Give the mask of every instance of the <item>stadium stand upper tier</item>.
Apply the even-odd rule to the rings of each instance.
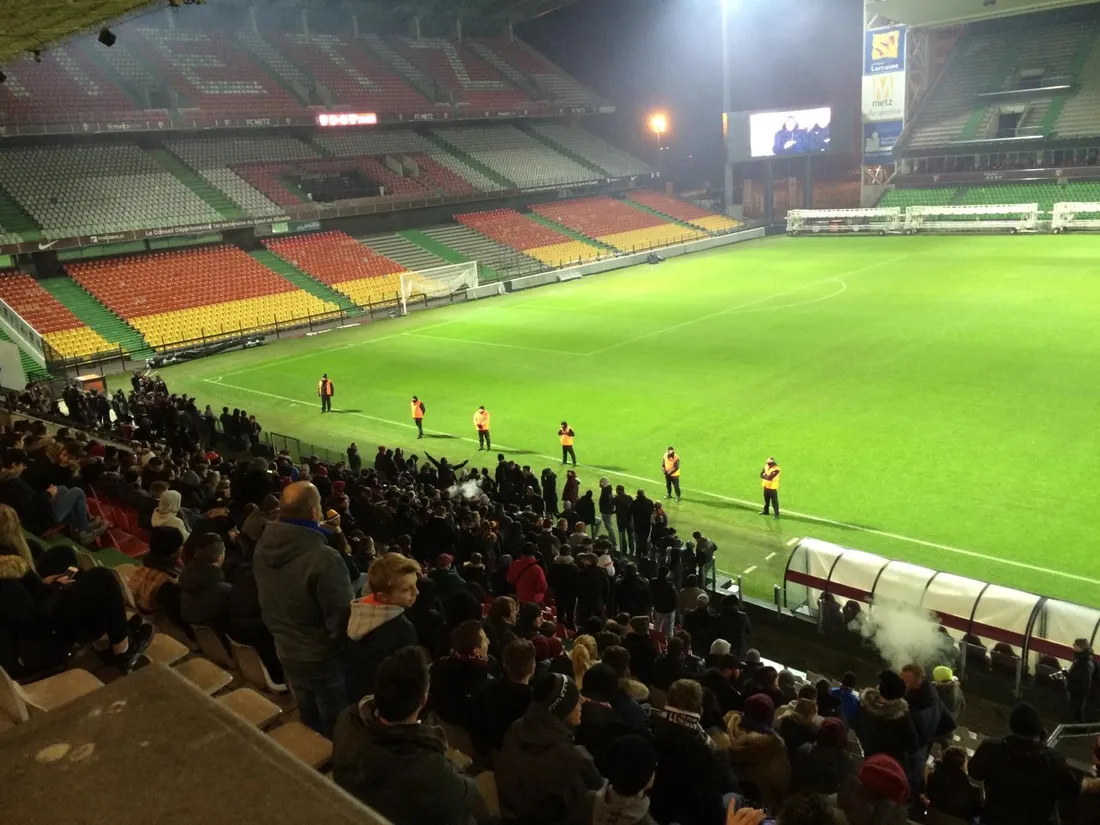
[[[520,114],[545,106],[597,108],[602,101],[523,43],[497,39],[466,41],[395,36],[227,30],[156,26],[137,21],[111,27],[118,39],[108,50],[89,38],[78,39],[43,52],[39,63],[29,56],[3,66],[7,81],[0,86],[0,124],[45,124],[163,117],[179,114],[250,117],[309,116],[313,107],[405,115],[437,112],[454,117],[507,111]]]
[[[573,238],[554,228],[538,222],[511,209],[498,209],[490,211],[455,215],[457,221],[487,237],[521,252],[528,256],[555,267],[581,263],[610,255],[610,251],[591,243]]]
[[[79,357],[111,350],[111,344],[79,319],[29,275],[16,271],[0,272],[0,297],[40,334],[49,345],[65,358]]]
[[[521,188],[537,188],[597,182],[606,176],[593,165],[586,166],[564,155],[552,151],[546,143],[519,128],[509,125],[488,125],[480,126],[439,128],[433,132],[461,155],[465,154]]]
[[[621,251],[635,251],[700,237],[705,234],[700,230],[662,218],[652,212],[606,196],[600,196],[534,206],[532,211],[552,221]]]

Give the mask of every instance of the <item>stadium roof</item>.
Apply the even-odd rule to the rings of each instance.
[[[903,23],[915,27],[942,26],[1058,8],[1086,5],[1097,0],[866,0],[865,5],[867,12],[897,23]]]
[[[69,36],[118,22],[134,13],[174,5],[183,7],[188,4],[187,0],[51,0],[0,0],[0,65],[6,64],[14,58],[37,49],[43,49]],[[459,17],[518,22],[531,19],[572,4],[577,0],[403,0],[397,3],[385,0],[337,0],[328,3],[322,0],[321,5],[350,10],[361,9],[397,17],[412,17],[418,14],[423,17],[449,19]],[[235,0],[204,0],[212,5]],[[302,0],[292,0],[282,5],[298,5]]]

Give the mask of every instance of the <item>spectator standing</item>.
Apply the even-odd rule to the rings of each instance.
[[[595,537],[598,531],[596,515],[596,504],[593,498],[593,491],[587,490],[579,499],[575,505],[575,511],[577,517],[591,535]]]
[[[850,825],[905,825],[908,821],[908,805],[910,798],[910,790],[904,767],[893,758],[885,754],[877,754],[867,758],[861,765],[855,779],[843,785],[838,796],[838,806],[848,818]]]
[[[693,531],[693,537],[695,544],[697,567],[697,575],[705,587],[709,580],[712,588],[717,588],[716,575],[716,560],[717,546],[713,540],[705,536],[699,531]],[[732,644],[734,640],[728,639]]]
[[[843,721],[831,717],[824,719],[816,733],[814,742],[804,744],[798,748],[792,763],[792,792],[806,792],[827,795],[836,794],[844,784],[854,776],[855,766],[851,755],[847,750],[847,734]]]
[[[540,679],[534,687],[532,701],[526,713],[507,731],[497,764],[496,779],[501,805],[520,821],[532,825],[559,825],[574,817],[587,792],[601,789],[604,783],[592,760],[574,746],[573,731],[580,724],[582,705],[579,692],[571,679],[551,672]]]
[[[793,760],[795,755],[801,746],[816,741],[817,725],[815,721],[817,714],[816,689],[804,688],[805,694],[800,693],[800,697],[791,705],[784,706],[776,713],[775,730],[783,739],[787,749],[789,759]]]
[[[728,731],[731,741],[729,755],[734,770],[743,782],[754,784],[760,794],[760,800],[768,809],[777,810],[789,787],[791,778],[790,764],[783,741],[773,728],[775,710],[772,701],[762,693],[746,698],[743,712],[739,715],[731,713],[727,718]]]
[[[635,536],[633,529],[633,519],[631,513],[632,499],[625,491],[623,485],[616,485],[615,494],[613,499],[616,527],[618,535],[618,546],[624,553],[628,552],[633,556],[636,552]]]
[[[650,800],[646,792],[653,786],[657,764],[656,753],[645,738],[635,735],[620,737],[613,741],[608,749],[605,774],[609,783],[598,791],[590,791],[584,801],[583,810],[576,821],[585,825],[656,825],[656,821],[649,815]]]
[[[504,651],[509,644],[516,639],[515,627],[518,617],[518,606],[514,598],[507,596],[498,596],[493,602],[490,608],[489,615],[484,623],[484,628],[490,642],[489,655],[500,661]]]
[[[728,654],[714,656],[713,665],[702,674],[699,680],[702,685],[713,693],[723,716],[731,711],[739,711],[743,708],[744,698],[734,685],[740,669],[740,664],[735,656]]]
[[[597,617],[602,621],[606,616],[607,605],[610,598],[610,579],[597,564],[597,557],[590,553],[582,553],[577,557],[580,568],[577,584],[578,588],[577,613],[576,618],[578,625],[582,625],[591,617]]]
[[[352,602],[346,632],[351,642],[349,652],[349,696],[354,701],[374,692],[377,670],[382,661],[400,649],[417,643],[417,630],[406,613],[417,601],[420,566],[413,560],[397,553],[387,553],[374,561],[368,570],[367,579],[368,595]]]
[[[1086,719],[1088,704],[1096,678],[1097,667],[1094,654],[1087,639],[1080,638],[1075,640],[1073,645],[1074,659],[1067,673],[1066,685],[1071,711],[1071,719],[1073,723],[1083,723]]]
[[[628,613],[631,617],[638,616],[649,616],[651,608],[651,598],[648,581],[640,576],[636,565],[628,562],[621,566],[621,576],[615,587],[615,605],[617,611]]]
[[[339,786],[375,810],[394,825],[468,825],[480,796],[476,781],[460,772],[446,755],[447,745],[441,729],[418,722],[419,716],[428,699],[429,673],[423,650],[407,646],[385,659],[378,668],[376,693],[342,712],[336,725],[333,756],[333,778]]]
[[[484,685],[473,695],[470,705],[469,734],[476,749],[491,759],[501,749],[508,728],[525,713],[530,704],[532,691],[530,685],[536,669],[535,649],[532,643],[526,640],[514,640],[503,649],[503,676]]]
[[[567,628],[572,630],[576,628],[575,617],[577,608],[580,571],[571,555],[557,555],[550,564],[547,571],[548,584],[555,598],[558,618]]]
[[[1009,721],[1009,735],[1002,738],[986,738],[978,747],[968,766],[969,777],[983,784],[985,797],[982,815],[982,825],[1052,825],[1058,821],[1057,810],[1059,803],[1077,800],[1081,784],[1060,753],[1045,744],[1046,735],[1038,712],[1030,704],[1022,703],[1013,708]]]
[[[579,480],[574,470],[568,470],[566,476],[566,480],[563,486],[561,497],[562,502],[575,506],[579,498]]]
[[[654,510],[653,502],[646,497],[644,490],[639,489],[631,503],[629,511],[632,523],[632,528],[637,555],[647,555],[649,547],[649,539],[652,527],[652,518]]]
[[[908,766],[911,793],[915,796],[923,793],[926,763],[932,746],[937,737],[951,733],[955,727],[954,719],[945,713],[937,692],[926,676],[924,668],[920,664],[912,663],[902,667],[901,677],[907,688],[906,698],[917,739],[916,746]]]
[[[683,627],[691,636],[693,643],[697,650],[706,652],[718,636],[716,623],[709,611],[709,596],[704,593],[697,597],[694,607],[683,615]]]
[[[552,518],[558,515],[559,511],[559,504],[557,488],[557,477],[551,468],[544,468],[540,476],[542,491],[542,496],[547,516]]]
[[[857,690],[857,680],[854,673],[848,671],[843,674],[840,685],[832,689],[831,693],[840,700],[844,717],[850,727],[853,723],[860,707],[860,696]]]
[[[722,599],[721,610],[716,621],[716,633],[718,638],[725,639],[731,645],[731,652],[739,658],[743,656],[747,649],[747,638],[751,633],[752,629],[750,617],[741,609],[741,603],[737,595],[729,594]]]
[[[885,754],[904,766],[909,765],[918,747],[917,733],[905,698],[906,686],[900,677],[892,671],[886,670],[881,673],[878,687],[864,690],[860,698],[860,707],[852,726],[867,757],[879,754]]]
[[[446,604],[453,595],[466,589],[466,581],[454,568],[454,557],[447,553],[442,553],[435,560],[435,567],[426,574],[434,581],[439,599]]]
[[[614,499],[614,492],[609,480],[605,477],[601,477],[599,481],[600,492],[598,506],[600,520],[614,549],[618,547],[613,521],[616,510]]]
[[[965,697],[958,679],[950,667],[943,665],[933,668],[933,685],[939,696],[944,709],[957,720],[965,705]]]
[[[535,557],[536,548],[533,543],[528,542],[523,544],[520,551],[520,558],[514,561],[508,569],[507,578],[508,583],[514,586],[516,590],[517,599],[521,604],[531,602],[543,604],[548,588],[545,572]]]
[[[670,571],[667,566],[661,566],[658,570],[656,577],[650,580],[650,593],[652,602],[654,630],[664,634],[666,638],[671,634],[675,625],[675,615],[677,604],[677,592],[675,586],[669,579]]]
[[[844,720],[844,713],[842,703],[840,699],[832,693],[832,687],[829,680],[822,678],[814,686],[817,693],[817,712],[820,717],[825,718],[831,717]]]
[[[585,672],[582,691],[583,701],[580,723],[576,730],[576,743],[590,753],[599,772],[605,777],[609,768],[608,755],[611,745],[617,738],[640,732],[630,726],[614,708],[613,702],[618,691],[619,680],[613,668],[604,662],[597,662]]]
[[[478,619],[469,619],[459,624],[451,633],[451,649],[449,654],[435,663],[431,670],[430,705],[435,714],[444,722],[467,729],[471,727],[473,720],[471,709],[472,696],[491,681],[490,664],[488,657],[488,639]]]
[[[941,759],[936,765],[928,781],[926,794],[930,808],[941,813],[969,822],[977,821],[982,811],[982,798],[981,789],[972,782],[967,774],[967,752],[960,747],[950,747],[945,750]]]
[[[698,605],[699,596],[706,595],[705,591],[698,586],[698,579],[696,575],[690,573],[684,580],[684,587],[679,591],[678,600],[678,611],[682,619],[688,611],[694,610]]]
[[[264,622],[274,637],[289,685],[297,700],[302,723],[331,738],[336,719],[349,702],[343,648],[353,594],[348,569],[341,555],[328,544],[329,533],[322,527],[321,494],[310,482],[298,482],[285,487],[280,502],[281,521],[267,525],[254,551],[253,566]]]
[[[357,473],[361,470],[362,461],[358,446],[355,442],[351,442],[347,449],[348,465],[352,472]]]
[[[628,633],[623,639],[623,646],[629,653],[630,669],[635,678],[644,685],[649,685],[652,681],[654,665],[659,654],[657,647],[650,635],[650,624],[648,615],[639,615],[631,618],[628,628]]]

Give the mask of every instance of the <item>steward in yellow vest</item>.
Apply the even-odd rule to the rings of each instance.
[[[566,421],[561,421],[561,427],[558,432],[562,449],[562,465],[567,464],[567,459],[571,456],[574,468],[577,462],[573,446],[575,437],[574,430],[568,425]]]
[[[764,505],[761,515],[769,515],[769,508],[773,509],[775,519],[780,518],[778,492],[781,473],[781,469],[773,457],[769,457],[760,474],[763,489]]]
[[[478,433],[479,445],[479,452],[483,449],[491,450],[490,423],[490,415],[484,406],[480,406],[473,416],[473,422]]]
[[[662,470],[664,474],[666,483],[666,498],[671,499],[674,489],[677,502],[681,500],[681,495],[679,479],[680,473],[680,458],[676,453],[674,447],[669,446],[662,460]]]

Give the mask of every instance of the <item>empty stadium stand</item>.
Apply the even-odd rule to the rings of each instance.
[[[1048,121],[1053,119],[1052,130],[1059,137],[1091,137],[1100,134],[1100,39],[1094,31],[1088,44],[1091,48],[1087,55],[1082,59],[1079,71],[1075,79],[1078,87],[1076,93],[1061,101],[1056,101],[1053,116],[1048,116]]]
[[[265,246],[295,267],[350,298],[358,306],[395,303],[400,291],[399,273],[407,271],[406,267],[374,251],[350,236],[337,231],[319,233],[267,240]]]
[[[532,206],[533,211],[556,223],[622,251],[636,251],[701,237],[704,232],[664,220],[652,213],[606,196],[593,197]]]
[[[326,302],[282,278],[236,247],[222,244],[214,246],[68,264],[68,271],[85,289],[141,333],[153,347],[168,347],[185,341],[230,337],[244,330],[289,323],[338,310],[335,304]]]
[[[41,226],[46,238],[109,233],[220,220],[220,214],[134,144],[89,143],[76,146],[11,147],[0,153],[0,183]]]
[[[532,99],[486,61],[463,43],[439,38],[419,38],[392,37],[386,39],[391,49],[432,77],[439,86],[453,97],[456,103],[465,104],[472,109],[514,111],[533,104]]]
[[[913,205],[992,205],[1026,203],[1038,203],[1041,211],[1049,212],[1057,202],[1100,202],[1100,181],[1072,181],[1065,184],[1059,184],[1053,181],[1028,183],[1007,183],[983,186],[940,187],[932,188],[896,188],[885,193],[878,205],[884,207],[905,207]]]
[[[440,244],[456,253],[462,260],[477,260],[483,267],[487,267],[498,277],[516,277],[540,271],[547,267],[539,261],[493,240],[463,225],[448,225],[421,230],[423,234],[432,241]],[[487,279],[483,272],[482,279]]]
[[[450,263],[430,251],[418,246],[398,233],[387,233],[363,237],[358,239],[362,243],[374,251],[399,264],[408,271],[419,272],[446,266]]]
[[[604,171],[610,177],[625,177],[637,175],[649,175],[653,173],[652,168],[616,147],[579,127],[555,123],[544,123],[532,122],[529,129]]]
[[[558,267],[582,263],[612,254],[609,250],[571,237],[510,209],[498,209],[489,211],[456,215],[456,220],[462,224],[493,240],[517,250],[552,267]]]
[[[502,38],[493,40],[484,41],[485,45],[502,59],[519,71],[530,77],[542,89],[546,90],[552,102],[571,107],[592,107],[602,105],[598,97],[521,41],[511,41]]]
[[[0,297],[40,334],[43,338],[57,353],[66,358],[74,358],[107,351],[113,347],[108,342],[74,315],[36,282],[30,275],[16,271],[0,272]]]
[[[696,205],[654,190],[642,189],[632,192],[629,196],[630,200],[651,210],[679,221],[707,231],[725,231],[737,228],[740,224],[738,221],[702,208]]]
[[[491,125],[487,126],[453,127],[435,129],[434,133],[457,151],[465,154],[522,189],[529,189],[595,182],[601,177],[591,169],[549,149],[546,144],[510,125]]]

